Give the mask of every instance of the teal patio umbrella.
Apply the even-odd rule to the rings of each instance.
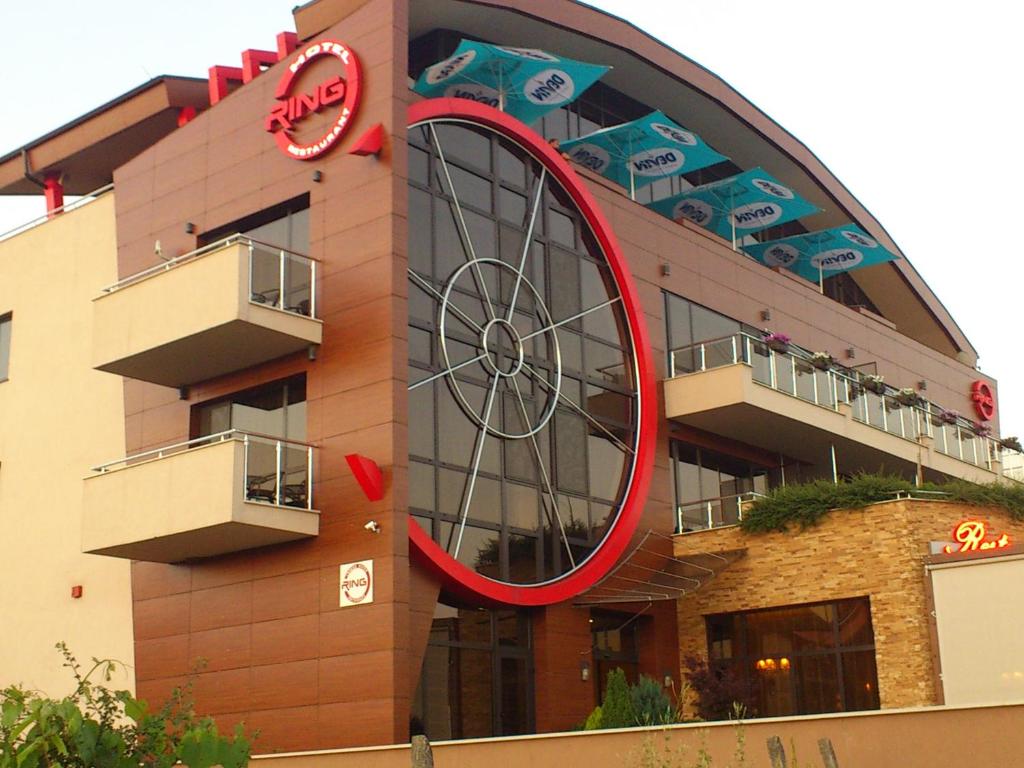
[[[649,204],[650,208],[676,221],[686,219],[727,239],[731,238],[734,249],[738,237],[801,218],[821,210],[759,167],[729,178],[710,183]]]
[[[452,56],[427,68],[414,85],[413,90],[426,97],[447,97],[464,98],[482,102],[508,113],[525,123],[532,124],[552,110],[572,102],[611,67],[581,62],[557,56],[541,50],[494,45],[462,40]]]
[[[824,278],[839,273],[894,260],[900,257],[882,246],[856,225],[850,224],[747,246],[743,247],[745,252],[766,265],[784,267],[808,280],[818,282],[822,288]]]
[[[630,190],[630,196],[635,199],[635,190],[659,179],[684,173],[713,165],[728,159],[712,149],[698,136],[672,121],[659,110],[637,120],[603,129],[571,141],[560,142],[559,148],[576,162]]]

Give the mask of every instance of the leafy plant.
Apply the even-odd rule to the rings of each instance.
[[[697,714],[702,720],[726,720],[738,713],[753,711],[753,691],[749,683],[729,667],[712,667],[704,658],[689,654],[683,660],[684,675],[694,696],[694,703]]]
[[[1002,448],[1020,453],[1024,453],[1024,449],[1019,438],[1015,436],[1009,436],[1002,439],[1000,442]]]
[[[1024,520],[1024,485],[1004,483],[977,484],[957,479],[944,484],[926,483],[919,487],[912,482],[896,476],[862,474],[836,484],[826,480],[818,480],[807,483],[787,485],[753,501],[745,511],[741,526],[747,532],[782,532],[795,525],[802,530],[816,525],[834,509],[859,509],[869,504],[892,499],[894,492],[920,490],[944,492],[949,500],[975,506],[993,506],[1005,509],[1015,520]]]
[[[609,672],[605,696],[602,705],[601,728],[619,728],[635,726],[636,722],[630,698],[629,690],[624,671],[620,667]]]
[[[191,708],[188,689],[176,689],[169,700],[157,711],[150,712],[146,703],[121,690],[115,691],[92,679],[96,674],[109,683],[117,665],[114,661],[93,659],[93,666],[83,674],[81,666],[64,644],[57,645],[76,682],[75,692],[58,701],[13,685],[0,691],[0,768],[140,768],[167,768],[180,764],[194,768],[241,768],[249,763],[250,744],[239,725],[233,737],[220,736],[212,719],[198,717]]]
[[[597,730],[603,727],[602,707],[597,705],[588,716],[585,721],[583,726],[583,730]]]
[[[644,726],[669,724],[676,721],[676,715],[671,700],[662,687],[656,680],[645,675],[641,675],[638,682],[630,687],[629,692],[632,709],[636,725]]]

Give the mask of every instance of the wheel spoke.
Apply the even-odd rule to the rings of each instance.
[[[549,477],[535,436],[531,434],[529,438],[544,485],[544,489],[551,503],[551,512],[548,516],[551,523],[557,522],[560,533],[572,568],[576,567],[575,559],[572,552],[559,511],[556,497],[553,492]],[[529,429],[529,418],[523,397],[518,383],[514,377],[510,377],[524,421],[524,428]]]
[[[525,335],[521,337],[521,341],[526,341],[535,337],[556,329],[575,320],[579,319],[591,313],[609,306],[621,300],[620,296],[594,306],[577,314]]]
[[[459,234],[463,238],[465,248],[470,261],[474,263],[474,272],[489,319],[493,320],[496,316],[496,312],[480,268],[476,263],[477,259],[464,216],[444,154],[441,144],[434,126],[431,122],[430,127],[431,133],[445,178],[447,181],[459,226]]]
[[[500,377],[496,375],[490,388],[484,409],[483,420],[483,426],[479,432],[474,451],[472,470],[467,482],[463,506],[460,517],[459,531],[453,556],[457,560],[477,478],[485,440],[489,427],[489,421]]]
[[[545,377],[524,361],[523,369],[532,375],[535,380],[550,391],[556,394],[559,399],[588,420],[618,446],[622,450],[630,454],[635,454],[635,451],[624,443],[604,426],[561,391],[561,387],[556,387],[547,381]]]
[[[421,386],[431,382],[444,376],[452,373],[474,363],[483,360],[489,353],[485,352],[475,357],[452,366],[425,379],[416,382],[408,387],[409,392]]]
[[[543,168],[538,179],[536,192],[529,224],[526,232],[523,250],[511,298],[506,321],[511,322],[515,311],[516,303],[524,272],[527,258],[532,244],[532,237],[542,195],[547,169]]]
[[[427,281],[413,270],[407,267],[407,272],[410,277],[427,292],[434,296],[437,300],[443,304],[444,298],[442,294]],[[470,328],[479,334],[483,334],[483,328],[467,315],[453,303],[449,301],[448,306],[457,317]]]

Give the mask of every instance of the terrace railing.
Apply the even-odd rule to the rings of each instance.
[[[874,382],[862,373],[833,363],[824,366],[809,352],[791,344],[784,349],[774,348],[764,339],[742,332],[674,349],[669,356],[670,378],[729,365],[744,364],[751,367],[753,380],[757,383],[828,409],[838,411],[841,405],[849,405],[855,420],[904,439],[920,442],[923,437],[931,438],[935,449],[940,453],[991,470],[1004,450],[996,437],[977,434],[971,422],[920,397],[909,403],[900,391],[882,383]]]

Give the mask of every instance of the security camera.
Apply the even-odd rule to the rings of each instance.
[[[380,526],[376,520],[370,520],[363,526],[365,530],[377,534],[380,530]]]

